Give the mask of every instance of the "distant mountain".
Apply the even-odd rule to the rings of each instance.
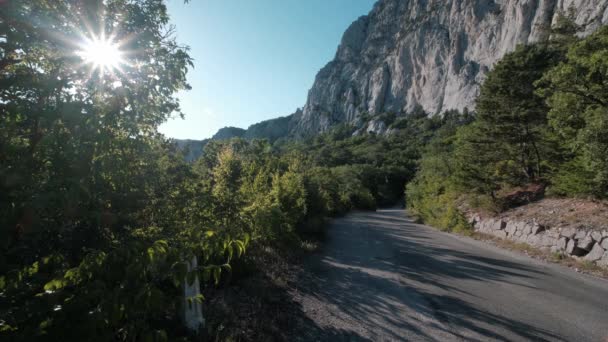
[[[221,129],[212,139],[228,139],[233,137],[264,138],[274,141],[283,137],[301,137],[325,132],[335,125],[347,123],[359,129],[355,132],[391,133],[386,124],[374,116],[384,113],[406,114],[419,107],[431,115],[450,109],[474,109],[479,87],[487,73],[497,61],[518,45],[541,41],[547,38],[547,30],[560,14],[572,10],[577,24],[583,26],[585,36],[608,22],[608,0],[379,0],[368,15],[360,17],[346,30],[333,60],[318,72],[304,107],[291,115],[254,124],[246,130],[231,127]]]
[[[373,115],[385,112],[402,113],[411,112],[418,104],[431,115],[450,109],[474,108],[480,85],[486,74],[498,60],[517,46],[546,39],[550,25],[556,20],[558,13],[566,13],[570,8],[574,11],[576,23],[582,25],[587,35],[608,22],[608,0],[379,0],[368,15],[359,18],[345,32],[334,59],[325,66],[317,75],[301,115],[294,116],[290,134],[299,136],[313,134],[328,130],[331,126],[345,122],[356,123],[362,115],[368,113]]]
[[[211,140],[225,140],[230,139],[236,137],[242,137],[245,135],[246,131],[245,129],[234,127],[224,127],[219,130],[216,134],[212,136]]]
[[[280,138],[287,136],[289,129],[289,125],[295,115],[300,115],[302,111],[298,109],[294,114],[287,116],[268,120],[249,126],[244,135],[245,138],[250,139],[267,139],[271,142],[273,142]]]
[[[185,159],[190,162],[194,161],[199,158],[202,154],[204,147],[210,139],[201,140],[179,139],[174,139],[174,141],[180,150],[185,151]]]
[[[211,140],[229,140],[233,138],[256,139],[266,139],[272,143],[281,138],[286,137],[289,131],[289,125],[294,115],[301,114],[300,109],[293,114],[288,116],[268,120],[252,125],[246,130],[241,128],[233,127],[225,127],[220,129],[217,133],[213,135],[211,139],[199,140],[185,140],[175,139],[176,144],[181,150],[186,151],[186,161],[194,161],[202,154],[204,146]]]

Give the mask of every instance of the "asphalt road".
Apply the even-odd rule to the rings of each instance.
[[[580,274],[566,268],[536,260],[474,240],[441,232],[427,226],[416,224],[406,217],[403,210],[394,209],[375,212],[356,212],[333,222],[328,231],[328,238],[321,251],[307,261],[293,298],[300,304],[308,323],[298,334],[300,340],[343,341],[371,340],[452,341],[585,341],[608,342],[608,281]]]

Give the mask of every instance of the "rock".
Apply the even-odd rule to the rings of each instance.
[[[388,136],[398,133],[400,130],[396,128],[388,128],[385,133],[386,136]]]
[[[475,230],[475,231],[482,232],[483,232],[484,227],[485,223],[485,221],[479,221],[481,222],[477,222],[475,228],[474,226]]]
[[[537,247],[542,246],[541,239],[541,237],[536,235],[529,235],[526,240],[526,244],[527,242],[529,245]]]
[[[475,215],[472,215],[468,217],[467,222],[472,225],[475,226],[478,221],[479,223],[479,216]]]
[[[380,135],[384,134],[386,132],[387,128],[386,124],[383,121],[379,120],[371,120],[368,124],[366,129],[366,133],[371,133],[375,134]]]
[[[560,235],[565,237],[569,239],[573,239],[577,232],[576,228],[568,227],[567,228],[563,228],[560,233]]]
[[[574,251],[576,247],[576,241],[574,240],[569,240],[567,244],[566,251],[566,253],[570,255],[574,255]]]
[[[604,254],[600,260],[596,261],[596,264],[599,266],[608,268],[608,249]]]
[[[575,233],[574,239],[579,240],[581,240],[587,237],[588,233],[586,231],[582,230],[577,230],[576,235]]]
[[[497,230],[502,230],[506,228],[507,223],[504,221],[499,219],[495,221],[492,227],[492,229]]]
[[[415,0],[379,0],[370,13],[357,19],[345,32],[333,60],[318,72],[302,112],[294,116],[289,126],[292,134],[302,136],[327,131],[331,126],[342,123],[354,123],[364,112],[374,115],[386,112],[402,113],[411,112],[419,106],[432,115],[448,109],[473,109],[480,85],[488,72],[499,59],[519,45],[543,40],[548,33],[544,28],[554,21],[560,11],[565,12],[571,7],[575,10],[575,22],[584,26],[583,35],[590,33],[608,22],[608,16],[605,12],[607,0],[571,0],[567,1],[545,0],[504,0],[498,1],[476,0],[467,1],[451,0],[443,2]]]
[[[545,230],[545,228],[541,225],[535,222],[535,223],[532,224],[531,229],[531,234],[535,235]]]
[[[600,260],[603,256],[605,252],[605,251],[602,247],[597,244],[594,244],[593,248],[591,250],[584,258],[586,260],[591,261],[595,261]]]
[[[526,235],[524,236],[530,235],[532,231],[532,227],[534,227],[530,224],[525,224],[524,228],[523,229],[523,235]]]
[[[568,243],[569,239],[565,237],[561,237],[557,242],[556,246],[558,250],[566,250]]]
[[[508,234],[509,236],[513,236],[516,234],[518,225],[518,222],[510,221],[509,221],[506,226],[505,230]]]
[[[589,236],[588,236],[583,239],[577,241],[577,248],[579,248],[586,251],[590,251],[594,244],[594,243],[593,239]]]
[[[601,232],[597,231],[592,231],[590,235],[593,240],[597,242],[601,242],[603,237],[602,236]]]
[[[554,246],[558,243],[558,239],[548,234],[542,234],[544,235],[539,235],[539,244],[544,247],[550,247]]]
[[[482,227],[482,223],[484,222],[481,221],[477,221],[476,223],[475,221],[474,228],[476,231],[480,231]]]
[[[507,237],[507,233],[503,230],[494,230],[492,234],[497,237],[502,239],[506,239]]]
[[[601,243],[602,248],[606,249],[607,251],[608,249],[608,238],[604,238]]]
[[[483,231],[487,232],[491,232],[493,230],[494,222],[496,222],[492,219],[488,219],[490,220],[486,220],[484,225],[483,227]]]

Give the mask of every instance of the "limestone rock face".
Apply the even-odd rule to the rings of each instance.
[[[556,19],[558,13],[572,8],[575,12],[576,22],[584,27],[586,35],[608,21],[608,0],[379,0],[369,14],[358,19],[346,30],[334,59],[319,71],[302,112],[294,116],[290,125],[290,133],[299,136],[324,132],[336,123],[354,123],[363,113],[376,114],[383,112],[406,113],[419,105],[432,114],[451,109],[474,109],[474,101],[479,92],[479,86],[486,74],[499,59],[518,45],[546,39],[546,27]]]

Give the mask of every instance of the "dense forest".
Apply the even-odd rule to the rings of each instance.
[[[185,75],[193,63],[186,48],[176,43],[164,3],[154,0],[111,0],[103,2],[103,19],[97,2],[32,0],[3,3],[0,28],[0,335],[9,340],[164,340],[190,336],[179,323],[183,297],[182,286],[198,275],[204,287],[215,286],[231,271],[234,259],[247,257],[249,251],[270,246],[287,249],[297,245],[303,234],[322,231],[325,219],[356,208],[371,210],[400,201],[407,184],[406,199],[409,210],[428,223],[449,229],[467,229],[458,207],[462,201],[500,211],[509,205],[503,196],[515,188],[540,183],[553,195],[608,197],[608,28],[581,40],[574,35],[577,27],[565,19],[555,27],[551,41],[519,48],[499,62],[484,83],[475,113],[451,111],[432,116],[420,109],[399,115],[388,113],[378,117],[397,132],[389,135],[354,134],[356,127],[338,126],[329,132],[301,140],[281,139],[277,141],[235,139],[209,142],[198,160],[189,163],[174,142],[158,133],[158,126],[180,110],[175,91],[189,89]],[[120,25],[117,39],[124,39],[129,62],[117,73],[92,72],[71,52],[87,26],[110,30]],[[186,261],[196,255],[200,266],[190,270]],[[188,300],[205,302],[202,296]]]

